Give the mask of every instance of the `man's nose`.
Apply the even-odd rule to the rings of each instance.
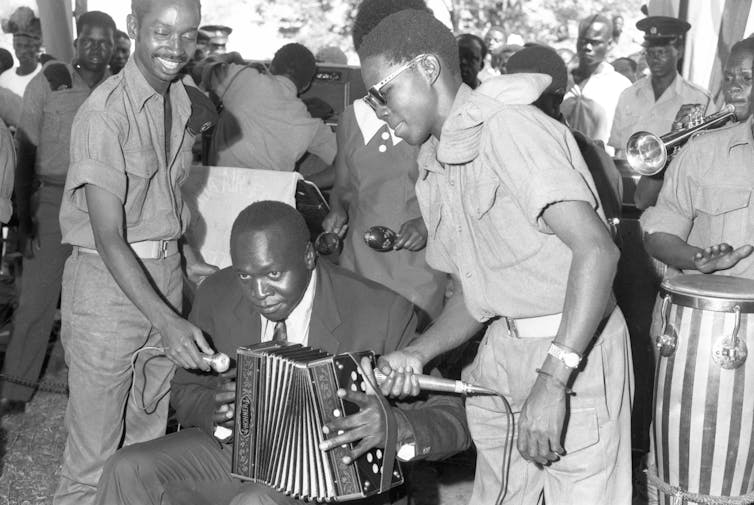
[[[251,286],[252,295],[256,298],[261,300],[268,296],[269,292],[266,284],[262,279],[252,281]]]

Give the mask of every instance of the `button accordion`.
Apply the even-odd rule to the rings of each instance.
[[[386,450],[373,449],[348,464],[342,463],[351,448],[349,444],[326,451],[319,450],[320,443],[338,434],[323,434],[322,427],[336,417],[352,415],[360,410],[358,406],[336,396],[339,388],[366,392],[366,383],[357,365],[364,355],[374,360],[372,352],[331,355],[323,351],[304,346],[266,342],[255,346],[238,348],[237,356],[236,410],[232,470],[234,476],[269,486],[294,498],[320,502],[343,501],[362,498],[381,493],[403,483],[403,476],[395,457],[395,445],[388,442]]]

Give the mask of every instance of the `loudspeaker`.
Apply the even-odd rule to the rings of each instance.
[[[310,88],[300,97],[305,100],[309,98],[319,98],[332,107],[338,118],[346,106],[350,104],[355,100],[362,97],[367,93],[361,75],[360,67],[344,65],[328,64],[318,64],[318,70]]]

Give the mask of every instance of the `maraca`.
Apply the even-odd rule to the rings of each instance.
[[[370,247],[378,251],[384,252],[392,250],[397,240],[397,233],[386,226],[371,226],[364,234],[364,242]]]

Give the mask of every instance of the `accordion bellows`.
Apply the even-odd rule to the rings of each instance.
[[[237,349],[236,411],[232,471],[233,476],[267,485],[294,498],[322,502],[352,500],[378,494],[403,483],[403,477],[393,451],[373,449],[347,465],[342,460],[351,448],[344,445],[325,452],[318,448],[321,442],[338,434],[324,435],[321,427],[336,417],[345,416],[358,412],[359,407],[336,396],[338,388],[365,391],[365,383],[357,365],[364,355],[374,359],[371,352],[333,355],[308,347],[269,342]],[[385,451],[394,454],[387,462]]]

